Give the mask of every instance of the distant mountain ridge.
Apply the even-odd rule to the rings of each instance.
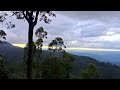
[[[0,54],[4,57],[6,62],[10,62],[14,61],[17,62],[21,62],[23,58],[23,54],[24,50],[25,49],[17,47],[12,45],[11,43],[4,41],[5,44],[0,44]]]
[[[111,62],[113,64],[120,65],[120,52],[116,52],[108,51],[110,52],[104,51],[67,51],[70,53],[80,56],[87,56],[92,57],[102,62]]]
[[[12,47],[14,46],[10,43],[6,41],[2,41],[3,44],[0,44],[0,47],[6,46],[9,47],[7,46]]]

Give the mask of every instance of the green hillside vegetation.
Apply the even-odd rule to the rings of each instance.
[[[71,78],[79,79],[80,77],[80,73],[85,70],[88,64],[91,63],[95,64],[98,72],[100,73],[100,78],[105,79],[119,79],[120,77],[120,67],[115,65],[113,65],[110,63],[100,62],[93,58],[85,56],[79,56],[71,54],[69,55],[72,55],[75,59],[72,65],[72,69],[70,73]],[[4,53],[4,58],[5,66],[10,74],[13,75],[14,78],[21,78],[25,79],[26,77],[26,73],[25,73],[26,71],[24,67],[23,60],[24,53],[23,50],[24,52],[23,48],[13,47],[11,48],[5,48],[1,54]],[[50,54],[50,52],[46,50],[43,50],[43,52],[41,56],[42,57],[41,61],[43,61],[50,57],[51,57]],[[56,52],[57,57],[60,59],[63,56],[61,55],[63,54],[59,53]],[[7,61],[6,59],[5,57],[7,57]],[[10,56],[10,61],[9,59]],[[8,54],[9,53],[11,54]]]

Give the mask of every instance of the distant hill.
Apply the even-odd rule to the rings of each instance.
[[[7,46],[12,47],[14,46],[10,43],[5,41],[1,41],[4,43],[2,44],[0,44],[0,47],[7,47],[5,46],[9,47]]]
[[[79,76],[81,71],[85,69],[87,65],[87,64],[92,63],[93,63],[97,66],[97,70],[98,70],[101,76],[101,78],[110,79],[120,79],[120,67],[116,65],[112,65],[111,63],[100,62],[97,60],[93,58],[86,56],[81,56],[73,55],[75,59],[74,63],[73,61],[73,66],[72,75]]]
[[[102,62],[111,62],[112,64],[119,65],[120,67],[120,52],[108,51],[70,51],[68,52],[79,56],[88,56],[96,59]]]
[[[83,70],[84,70],[88,63],[92,63],[96,64],[98,70],[101,75],[101,78],[110,79],[120,79],[120,67],[115,65],[113,65],[110,63],[101,62],[96,59],[86,56],[80,56],[71,54],[75,59],[75,61],[73,63],[73,68],[71,72],[71,75],[75,76],[73,77],[78,77],[80,76],[80,72]],[[19,61],[19,63],[23,61],[24,49],[22,48],[17,47],[13,46],[9,45],[11,46],[6,46],[8,47],[4,46],[0,47],[0,55],[1,53],[4,57],[6,61],[7,62],[9,63],[16,62],[18,63]],[[45,50],[47,51],[43,51],[42,58],[43,56],[43,59],[50,57],[49,51]],[[60,59],[61,55],[59,54],[57,54]]]
[[[14,46],[11,44],[7,42],[4,42],[7,44],[0,44],[0,53],[4,58],[6,62],[14,62],[12,61],[17,62],[21,62],[22,61],[24,49],[22,48],[21,48]]]

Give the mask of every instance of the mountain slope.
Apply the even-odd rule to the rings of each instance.
[[[1,46],[0,44],[0,53],[3,57],[6,62],[22,62],[24,49],[22,48],[16,47],[9,44],[9,45],[4,44],[4,45]]]
[[[100,61],[105,62],[110,62],[114,64],[118,65],[120,64],[120,54],[119,52],[109,51],[69,51],[70,53],[80,56],[87,56],[92,57]],[[119,63],[119,64],[118,64],[118,63]]]
[[[12,47],[14,46],[10,43],[5,41],[2,41],[3,44],[0,44],[0,47],[4,47],[8,46]]]
[[[77,77],[81,76],[80,75],[80,73],[83,69],[84,70],[88,63],[92,63],[96,64],[98,70],[101,75],[101,78],[110,79],[120,79],[120,67],[115,65],[113,65],[109,63],[100,62],[97,60],[93,58],[86,56],[79,56],[71,54],[72,55],[74,56],[75,60],[73,63],[73,68],[71,74]],[[23,61],[24,49],[22,48],[11,46],[13,47],[9,46],[2,46],[4,47],[0,47],[0,55],[1,53],[4,57],[6,61],[7,62],[11,62],[9,63],[15,62],[19,62],[19,63]],[[43,59],[50,57],[49,51],[43,51],[42,58],[43,56]],[[57,57],[62,57],[60,56],[62,55],[58,54],[59,56]]]
[[[120,67],[115,65],[113,65],[110,63],[100,62],[93,58],[85,56],[80,56],[74,55],[75,59],[75,61],[73,63],[73,67],[72,74],[76,76],[80,76],[80,72],[85,69],[88,64],[90,63],[94,63],[96,65],[97,69],[101,76],[101,78],[110,79],[120,79]]]

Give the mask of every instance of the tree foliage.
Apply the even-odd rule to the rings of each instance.
[[[50,17],[54,17],[56,16],[53,12],[49,11],[12,11],[8,12],[4,12],[0,13],[0,21],[1,23],[6,22],[5,25],[5,27],[6,25],[8,29],[10,28],[14,28],[15,26],[16,25],[10,22],[11,21],[7,22],[6,20],[10,17],[16,16],[16,19],[20,19],[25,20],[27,21],[29,26],[28,33],[28,47],[29,45],[28,52],[28,56],[27,71],[27,77],[28,79],[32,79],[32,67],[33,55],[32,51],[33,53],[32,49],[33,51],[32,47],[33,49],[32,41],[33,43],[33,32],[34,28],[36,25],[38,21],[39,19],[39,21],[43,21],[48,24],[51,22],[51,19],[47,18]]]
[[[48,32],[44,31],[43,27],[38,28],[35,33],[35,34],[38,39],[36,41],[36,47],[39,49],[41,49],[43,45],[43,38],[46,38],[47,40],[47,33]]]
[[[69,79],[70,77],[69,73],[70,67],[69,68],[70,64],[69,66],[70,62],[67,62],[67,60],[60,60],[56,58],[51,58],[45,61],[41,64],[41,69],[42,79]]]
[[[6,37],[4,36],[8,35],[2,30],[0,30],[0,38],[5,39],[6,41]],[[3,43],[0,39],[0,44],[4,44]]]
[[[48,59],[44,62],[41,64],[41,74],[43,79],[70,79],[70,71],[72,68],[72,63],[74,60],[74,58],[68,54],[67,54],[63,48],[67,48],[66,47],[64,44],[64,42],[62,38],[58,37],[53,40],[52,41],[50,44],[49,42],[48,49],[54,54],[58,52],[62,53],[63,55],[64,56],[60,59],[55,56],[55,55],[52,57]]]
[[[99,78],[99,74],[96,68],[96,65],[92,63],[89,63],[85,71],[82,71],[81,74],[82,79],[98,79]]]
[[[62,38],[61,37],[57,37],[53,40],[51,40],[53,41],[49,43],[48,48],[49,50],[55,52],[55,51],[60,52],[64,52],[64,49],[62,49],[67,47],[64,45],[64,42]]]
[[[40,77],[39,71],[40,73],[39,68],[39,66],[41,58],[42,50],[43,43],[43,39],[46,38],[47,40],[47,33],[48,32],[44,31],[43,27],[41,27],[37,29],[35,33],[35,34],[38,39],[37,39],[35,44],[36,44],[37,51],[36,54],[36,62],[37,60],[36,65],[37,63],[36,70],[36,80],[39,76]]]

